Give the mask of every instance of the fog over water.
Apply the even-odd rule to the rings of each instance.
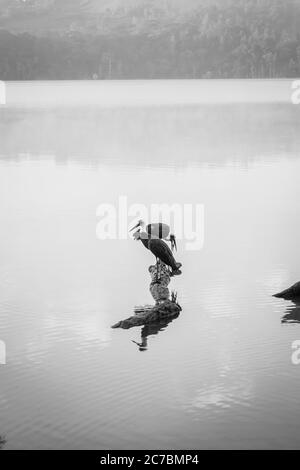
[[[0,366],[0,435],[5,437],[4,449],[57,448],[131,449],[264,448],[300,448],[300,368],[291,363],[292,342],[300,338],[299,305],[273,298],[273,294],[299,280],[300,142],[300,107],[290,103],[291,81],[182,83],[179,94],[175,96],[176,84],[137,82],[135,107],[131,101],[134,84],[64,83],[7,83],[7,106],[0,109],[0,339],[6,342],[8,364]],[[186,251],[184,240],[178,240],[177,258],[182,264],[182,275],[172,278],[171,286],[176,292],[183,312],[165,328],[147,336],[147,349],[142,353],[134,342],[141,342],[141,328],[112,330],[111,325],[131,315],[135,306],[154,303],[150,294],[148,266],[156,260],[141,244],[130,239],[101,241],[96,238],[97,208],[101,203],[118,204],[120,194],[126,196],[129,204],[187,203],[204,205],[204,245],[201,251]]]

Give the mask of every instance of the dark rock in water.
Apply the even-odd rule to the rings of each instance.
[[[290,300],[298,298],[300,298],[300,281],[289,288],[281,292],[274,295],[274,297],[278,298],[282,298],[286,300]]]

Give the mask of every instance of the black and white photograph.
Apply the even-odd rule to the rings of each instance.
[[[300,0],[0,0],[0,450],[0,458],[12,451],[96,451],[97,466],[118,465],[135,468],[137,464],[201,464],[202,450],[300,450]]]

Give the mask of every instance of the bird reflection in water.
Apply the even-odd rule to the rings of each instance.
[[[152,335],[156,335],[161,331],[165,329],[171,321],[178,317],[181,311],[181,307],[177,301],[177,295],[173,291],[171,295],[168,286],[171,280],[168,266],[158,261],[156,265],[149,267],[149,272],[151,277],[150,292],[155,301],[155,305],[150,305],[135,307],[134,315],[116,323],[112,328],[118,328],[129,329],[133,327],[142,326],[140,342],[133,341],[138,347],[140,351],[145,351],[147,348],[148,337]]]
[[[139,342],[132,340],[138,347],[139,351],[146,351],[148,348],[148,337],[157,335],[159,332],[164,331],[171,322],[176,319],[180,315],[180,311],[179,311],[173,315],[172,318],[161,319],[161,320],[156,322],[147,324],[142,328],[141,333],[141,341]],[[177,302],[177,295],[173,291],[172,294],[171,301],[181,308]]]

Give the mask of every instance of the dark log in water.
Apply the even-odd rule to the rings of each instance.
[[[290,300],[300,298],[300,281],[289,288],[281,292],[274,295],[274,297],[278,298],[282,298],[286,300]]]
[[[168,268],[163,264],[159,262],[158,267],[154,266],[149,266],[149,272],[151,277],[150,290],[151,294],[156,302],[154,306],[148,305],[135,307],[135,314],[132,316],[113,325],[112,328],[119,328],[128,329],[133,327],[155,323],[165,322],[177,317],[182,309],[176,300],[176,297],[173,293],[170,300],[170,293],[168,287],[170,280],[170,274]]]

